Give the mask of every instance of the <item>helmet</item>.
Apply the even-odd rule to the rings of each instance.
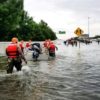
[[[18,38],[14,37],[13,37],[11,41],[14,43],[18,43]]]

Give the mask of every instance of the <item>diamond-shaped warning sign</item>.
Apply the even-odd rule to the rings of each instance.
[[[81,36],[84,32],[83,30],[78,27],[74,32],[77,36]]]

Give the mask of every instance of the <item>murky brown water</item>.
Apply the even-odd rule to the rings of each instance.
[[[88,45],[81,44],[81,48],[77,47],[66,46],[62,43],[59,43],[63,41],[57,41],[58,50],[56,53],[56,58],[52,60],[53,59],[49,60],[45,61],[46,60],[41,60],[36,62],[30,61],[28,61],[28,64],[23,66],[23,70],[19,72],[15,72],[12,74],[6,74],[6,71],[4,70],[0,72],[0,100],[100,100],[100,45],[99,45],[95,43]]]

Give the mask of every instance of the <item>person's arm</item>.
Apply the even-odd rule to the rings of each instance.
[[[27,61],[20,47],[18,45],[18,51],[21,57],[25,62],[27,65]]]
[[[8,56],[7,48],[6,47],[5,54]]]

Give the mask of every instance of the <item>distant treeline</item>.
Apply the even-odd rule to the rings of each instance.
[[[12,37],[18,37],[19,40],[24,39],[24,40],[28,40],[30,39],[34,41],[41,41],[47,39],[55,40],[57,38],[55,32],[49,27],[47,23],[42,20],[38,23],[36,23],[32,17],[28,16],[27,12],[25,10],[24,12],[23,5],[23,0],[0,0],[0,41],[10,41]]]

